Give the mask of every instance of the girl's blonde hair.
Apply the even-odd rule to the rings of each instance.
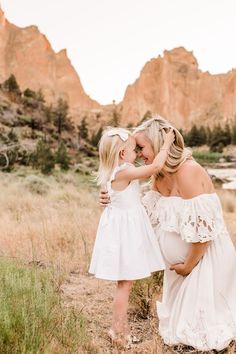
[[[106,183],[108,182],[115,167],[118,166],[119,160],[119,154],[125,147],[131,134],[131,132],[126,129],[122,128],[114,128],[108,127],[103,133],[99,143],[99,167],[96,179],[97,184],[101,186],[106,187]],[[126,141],[122,140],[121,136],[127,137]]]
[[[164,166],[160,173],[155,176],[158,177],[163,177],[167,173],[173,173],[177,171],[180,166],[187,158],[191,157],[191,151],[184,147],[184,140],[182,136],[178,130],[174,127],[166,120],[158,115],[144,122],[136,128],[134,130],[134,134],[141,132],[145,133],[145,136],[150,142],[153,148],[155,156],[158,154],[164,141],[164,136],[163,132],[168,132],[171,127],[175,134],[175,139],[170,148],[169,151],[168,157]]]

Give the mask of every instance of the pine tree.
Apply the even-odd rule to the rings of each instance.
[[[120,124],[120,115],[116,110],[115,108],[112,114],[112,118],[109,122],[108,125],[114,127],[118,127]]]
[[[195,124],[194,124],[190,130],[185,136],[185,141],[187,146],[193,147],[194,146],[200,146],[204,144],[206,140],[206,134],[204,129],[202,126],[199,130]]]
[[[58,147],[56,154],[56,164],[57,162],[60,166],[62,170],[68,170],[69,168],[70,159],[68,155],[66,147],[63,141],[61,141]]]
[[[97,132],[92,134],[91,140],[91,144],[96,147],[97,147],[102,135],[103,130],[102,125]]]
[[[3,83],[3,87],[10,92],[19,93],[20,93],[20,89],[18,84],[16,80],[16,78],[12,73],[9,78]]]
[[[236,123],[232,126],[231,135],[231,143],[235,145],[236,145]]]
[[[227,140],[225,136],[224,135],[224,131],[219,124],[213,128],[211,136],[210,145],[210,150],[214,152],[221,152],[223,151],[223,147],[227,145]]]
[[[227,123],[224,128],[224,129],[225,145],[229,145],[231,142],[231,130],[229,124]]]
[[[37,169],[40,169],[43,174],[49,174],[53,169],[55,165],[55,161],[54,156],[50,148],[50,147],[46,141],[42,139],[40,139],[36,145],[36,149],[31,156],[31,159],[33,167]]]
[[[199,130],[199,144],[202,145],[206,144],[207,142],[207,135],[206,130],[204,126],[201,126]]]
[[[152,117],[152,114],[150,110],[147,110],[143,117],[140,121],[139,124],[140,124],[149,119]]]
[[[78,131],[79,143],[81,140],[82,139],[86,140],[88,137],[88,127],[87,118],[85,115],[81,121],[80,125],[78,125]]]
[[[54,109],[55,120],[54,118],[54,123],[57,127],[58,134],[61,135],[62,130],[67,127],[68,113],[69,107],[67,101],[66,101],[61,98],[59,98],[57,102],[57,106],[55,110]]]
[[[206,128],[206,142],[208,146],[210,145],[212,134],[211,128],[208,126]]]

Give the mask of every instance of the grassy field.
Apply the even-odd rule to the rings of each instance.
[[[2,231],[0,241],[1,271],[1,319],[0,348],[7,348],[2,353],[111,353],[112,349],[105,334],[110,322],[112,298],[115,283],[96,280],[87,274],[97,226],[101,210],[98,205],[98,190],[89,177],[70,172],[62,174],[56,171],[52,176],[46,177],[32,170],[24,168],[10,174],[0,173],[1,186],[0,205],[0,226]],[[136,283],[131,300],[130,316],[131,326],[135,333],[139,335],[140,342],[133,353],[175,353],[165,347],[158,336],[154,303],[160,290],[161,278]],[[234,241],[236,241],[236,195],[229,192],[218,190],[224,210],[225,219]]]
[[[8,354],[49,353],[76,353],[79,348],[95,353],[97,352],[90,343],[90,338],[87,332],[85,318],[74,308],[64,306],[60,292],[60,287],[64,280],[64,278],[61,273],[57,273],[54,269],[40,269],[15,261],[4,258],[0,258],[0,280],[1,284],[0,297],[0,315],[1,319],[0,328],[0,352]]]

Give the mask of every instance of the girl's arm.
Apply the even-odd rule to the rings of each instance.
[[[121,179],[130,181],[136,179],[148,178],[154,174],[158,173],[163,167],[167,159],[169,149],[174,140],[175,136],[173,131],[172,129],[167,133],[165,134],[164,143],[160,151],[156,156],[153,161],[152,164],[147,165],[138,167],[131,167],[122,171],[118,173],[118,179],[122,180]]]

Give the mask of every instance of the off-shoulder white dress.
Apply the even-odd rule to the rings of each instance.
[[[164,275],[163,295],[162,302],[157,302],[157,311],[159,319],[159,331],[166,344],[172,345],[181,343],[192,346],[200,350],[209,350],[213,349],[220,350],[226,347],[236,335],[236,254],[235,249],[224,223],[221,205],[217,194],[202,194],[187,200],[176,196],[165,197],[154,191],[150,191],[144,196],[143,201],[159,241],[160,246],[167,268]],[[168,269],[171,264],[184,262],[191,243],[212,241],[204,256],[188,276],[184,277]]]

